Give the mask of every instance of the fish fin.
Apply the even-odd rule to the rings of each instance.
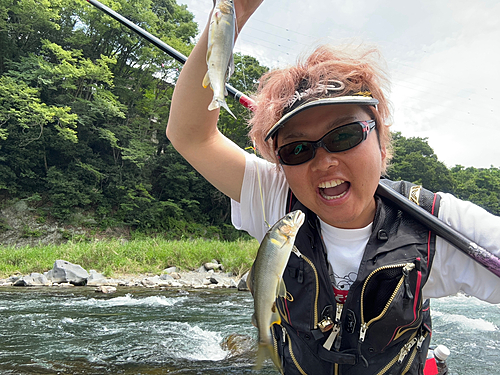
[[[253,295],[254,285],[254,268],[253,264],[247,276],[247,281],[246,281],[248,289],[250,290],[252,295]]]
[[[281,277],[277,285],[276,295],[280,297],[281,297],[285,298],[287,294],[286,286],[284,281]]]
[[[208,107],[208,111],[209,109],[210,111],[221,107],[221,106],[227,111],[236,119],[236,117],[231,111],[227,105],[227,103],[223,100],[218,99],[214,98]]]
[[[207,88],[209,86],[210,82],[209,73],[207,69],[207,72],[205,76],[204,77],[202,84],[204,88]]]
[[[215,109],[220,108],[220,101],[214,98],[208,107],[208,111],[209,109],[210,111]]]
[[[221,107],[225,108],[236,120],[238,118],[232,113],[227,104],[224,100],[219,103],[223,106]]]
[[[234,55],[232,54],[229,62],[228,67],[226,74],[226,81],[228,81],[230,77],[231,77],[234,72],[235,68],[234,59]]]
[[[262,367],[263,363],[267,358],[271,358],[273,362],[278,369],[281,369],[281,362],[279,358],[275,352],[273,346],[269,344],[263,343],[259,343],[258,349],[257,352],[257,356],[256,363],[254,367],[254,370],[260,370]]]
[[[255,313],[253,314],[252,315],[252,322],[253,326],[257,327],[258,329],[258,325]]]
[[[217,8],[214,12],[214,18],[217,23],[217,24],[221,21],[222,17],[223,16],[221,11],[218,9]]]
[[[239,35],[240,30],[237,19],[236,15],[236,11],[234,11],[233,14],[235,29],[235,36],[238,37]]]
[[[214,42],[210,41],[207,48],[207,52],[206,59],[207,63],[208,63],[211,56],[212,51],[213,47],[213,43]]]

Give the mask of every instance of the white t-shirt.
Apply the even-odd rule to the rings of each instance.
[[[244,230],[261,242],[269,227],[267,223],[271,225],[283,217],[286,212],[286,202],[289,186],[283,174],[277,166],[251,154],[247,154],[246,169],[241,194],[240,203],[232,201],[232,223],[238,229]],[[432,269],[423,291],[424,298],[437,298],[456,294],[460,291],[492,303],[500,303],[500,281],[498,277],[438,236],[436,243],[436,252]],[[469,202],[462,201],[449,194],[438,193],[441,197],[439,218],[465,236],[500,257],[500,218]],[[321,228],[329,260],[335,273],[336,287],[348,288],[355,278],[371,231],[371,225],[365,228],[352,230],[335,228],[321,222]],[[334,258],[335,262],[330,261]]]

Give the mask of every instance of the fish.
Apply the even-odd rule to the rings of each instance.
[[[234,8],[233,0],[217,0],[211,17],[208,38],[208,46],[206,59],[208,69],[202,83],[204,88],[210,86],[214,93],[213,99],[207,109],[212,110],[222,107],[226,109],[235,119],[236,117],[230,110],[225,100],[227,94],[226,83],[234,71],[233,49],[236,30],[236,16]]]
[[[252,317],[252,323],[258,328],[258,348],[255,369],[260,369],[264,360],[270,357],[278,369],[282,364],[273,349],[273,340],[270,328],[273,324],[281,324],[281,318],[276,305],[276,297],[286,297],[286,288],[282,276],[294,245],[296,235],[304,221],[305,216],[302,211],[298,210],[289,213],[273,225],[266,234],[259,247],[258,252],[247,278],[247,285],[254,298],[254,313]]]

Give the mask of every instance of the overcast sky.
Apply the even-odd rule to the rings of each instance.
[[[342,0],[305,1],[289,0],[265,0],[262,5],[243,29],[235,46],[235,51],[256,57],[266,67],[277,68],[293,64],[297,56],[311,51],[312,47],[322,43],[342,44],[348,42],[366,42],[377,45],[382,52],[392,84],[389,96],[394,109],[392,131],[400,131],[404,137],[426,137],[440,160],[450,167],[457,165],[480,167],[500,167],[500,32],[500,0],[423,0],[419,1],[393,0]],[[187,4],[201,30],[206,24],[213,0],[177,0],[181,4]]]

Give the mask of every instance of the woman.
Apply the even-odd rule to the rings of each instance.
[[[301,256],[292,254],[284,275],[288,296],[277,303],[283,317],[282,323],[272,328],[278,354],[285,374],[421,374],[430,340],[431,329],[428,299],[450,295],[461,291],[493,303],[500,303],[500,288],[496,277],[398,210],[394,205],[378,196],[376,190],[390,157],[389,109],[383,90],[386,84],[384,75],[374,62],[375,51],[357,50],[349,52],[321,46],[297,66],[271,72],[262,78],[256,99],[256,109],[250,123],[252,127],[250,134],[264,160],[242,150],[217,130],[218,111],[207,111],[213,93],[201,85],[206,69],[207,27],[181,73],[174,92],[167,134],[174,147],[212,184],[232,199],[232,217],[234,226],[248,232],[260,241],[270,225],[292,210],[300,209],[306,213],[306,221],[295,240]],[[448,194],[435,194],[407,183],[385,182],[409,197],[456,229],[498,255],[500,219],[470,203],[461,201]],[[240,30],[261,1],[235,1],[237,20]]]

